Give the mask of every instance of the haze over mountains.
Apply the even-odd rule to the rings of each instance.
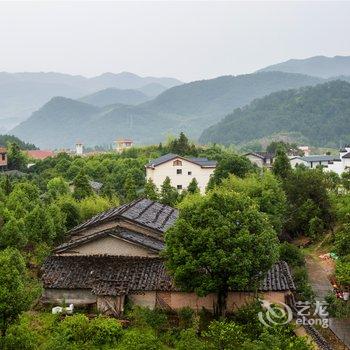
[[[193,138],[197,138],[205,128],[217,122],[223,117],[234,109],[250,102],[254,99],[282,89],[294,88],[309,85],[314,85],[322,81],[322,79],[303,75],[278,72],[266,72],[239,76],[227,76],[180,85],[167,90],[152,100],[136,106],[109,106],[90,113],[86,114],[86,104],[81,104],[82,110],[79,114],[79,105],[68,99],[54,99],[36,112],[27,120],[11,131],[17,136],[44,148],[71,147],[78,139],[89,145],[110,144],[115,138],[124,137],[132,138],[137,144],[149,144],[163,141],[167,135],[184,131]],[[60,120],[65,122],[59,126]],[[67,128],[69,118],[69,130]]]
[[[297,73],[315,76],[324,78],[328,78],[340,76],[350,76],[350,56],[337,56],[333,57],[319,56],[309,58],[305,59],[291,59],[285,62],[280,63],[263,68],[258,72],[265,71],[280,71],[290,73]]]
[[[131,73],[125,72],[117,74],[109,73],[105,73],[99,76],[90,78],[59,73],[10,73],[2,72],[0,75],[0,129],[9,129],[30,116],[30,114],[41,107],[53,97],[58,96],[66,97],[75,99],[98,91],[104,89],[114,87],[120,89],[140,89],[141,92],[149,97],[153,97],[170,87],[181,84],[180,80],[169,78],[141,77]],[[129,102],[127,100],[121,103]]]
[[[184,131],[191,137],[195,139],[199,138],[203,130],[218,122],[237,108],[247,105],[257,98],[261,98],[274,92],[319,84],[338,79],[350,81],[350,57],[336,58],[316,57],[304,60],[292,60],[273,66],[268,67],[257,73],[235,76],[225,76],[178,85],[180,82],[170,78],[141,78],[129,73],[114,75],[109,73],[90,79],[72,75],[66,80],[71,88],[103,88],[90,94],[79,95],[79,102],[66,98],[54,98],[36,112],[27,120],[14,128],[11,132],[25,141],[34,143],[43,148],[72,147],[77,139],[90,146],[108,144],[120,137],[132,138],[136,144],[152,144],[163,141],[168,135]],[[219,131],[212,139],[208,133],[214,132],[215,126],[203,134],[200,141],[214,141],[220,143],[235,143],[253,139],[257,136],[248,128],[242,130],[239,141],[225,136]],[[48,73],[44,80],[61,84],[64,79],[61,74]],[[169,88],[153,98],[150,91],[157,95],[164,85],[177,85]],[[123,85],[122,89],[106,86],[110,84]],[[287,73],[276,69],[293,70],[298,73]],[[290,125],[286,124],[285,132],[289,132]],[[80,84],[83,78],[86,84]],[[333,99],[332,104],[339,103]],[[301,71],[310,75],[300,74]],[[309,139],[311,144],[315,140]]]

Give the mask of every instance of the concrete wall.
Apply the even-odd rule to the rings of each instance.
[[[146,179],[151,178],[159,190],[166,177],[170,178],[172,186],[176,188],[180,184],[182,187],[182,189],[186,189],[193,178],[196,178],[201,193],[205,193],[205,190],[210,178],[213,173],[215,169],[213,168],[203,168],[200,166],[191,162],[178,158],[182,163],[182,165],[173,165],[173,162],[177,160],[175,157],[175,159],[159,165],[154,168],[146,168]],[[182,170],[182,174],[177,174],[177,169]]]
[[[73,303],[75,305],[82,305],[95,304],[97,299],[95,294],[91,294],[91,290],[83,289],[45,289],[43,293],[42,298],[43,302],[60,305],[63,301],[67,304]]]
[[[157,254],[147,249],[140,246],[119,238],[118,237],[106,236],[73,248],[70,250],[65,251],[62,255],[93,255],[106,254],[110,255],[131,256],[137,256],[148,257],[157,256]]]
[[[142,294],[132,294],[128,295],[128,299],[135,305],[138,305],[144,307],[149,307],[150,309],[154,309],[156,305],[156,298],[157,292],[146,292]]]

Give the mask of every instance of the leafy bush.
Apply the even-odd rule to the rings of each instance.
[[[294,281],[296,286],[296,290],[300,297],[304,300],[312,300],[314,296],[312,289],[309,283],[308,278],[307,271],[305,267],[301,266],[297,267],[297,266],[293,268],[293,273]]]
[[[163,348],[159,340],[156,336],[153,330],[139,329],[131,329],[126,332],[123,336],[121,342],[117,348],[119,350],[160,350]]]
[[[209,326],[208,331],[203,334],[206,339],[211,342],[215,349],[236,350],[242,345],[247,338],[246,334],[243,331],[243,327],[233,322],[217,321],[213,321]]]
[[[30,329],[28,322],[19,322],[12,325],[7,329],[6,334],[3,340],[3,346],[4,350],[16,350],[20,349],[25,350],[33,350],[37,349],[38,343],[38,335],[34,331]]]
[[[131,312],[130,315],[134,325],[138,327],[147,328],[151,327],[157,332],[163,331],[167,325],[167,315],[163,311],[158,309],[152,310],[146,307],[135,306]]]
[[[344,224],[341,230],[338,231],[335,236],[335,251],[338,255],[342,257],[350,254],[350,224]]]
[[[187,307],[183,307],[185,308],[181,308],[178,313],[179,319],[179,325],[180,329],[185,329],[189,328],[193,326],[194,318],[194,312],[191,308]]]
[[[60,323],[59,328],[59,333],[67,340],[76,342],[80,341],[84,342],[88,340],[89,336],[89,319],[85,315],[81,314],[76,314],[72,316],[68,316]]]
[[[97,345],[112,344],[117,342],[121,337],[123,332],[121,323],[116,320],[112,318],[102,317],[104,316],[99,316],[99,317],[92,319],[89,326],[88,333],[88,338],[92,340],[93,343]]]
[[[300,249],[296,246],[292,244],[287,242],[283,242],[280,246],[280,259],[285,261],[291,266],[302,266],[306,263],[305,262],[303,254]]]
[[[199,339],[194,329],[190,328],[185,330],[181,331],[179,340],[176,342],[175,349],[178,350],[208,350],[209,348],[209,344]]]

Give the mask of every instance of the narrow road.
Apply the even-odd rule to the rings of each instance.
[[[306,256],[306,265],[308,273],[310,283],[315,294],[315,300],[323,301],[326,295],[330,292],[332,292],[333,288],[328,278],[329,271],[322,267],[321,261],[318,257],[310,256]],[[338,338],[350,349],[350,319],[341,319],[330,318],[329,323],[329,327]]]

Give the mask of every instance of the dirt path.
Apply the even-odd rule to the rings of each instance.
[[[327,261],[321,260],[318,256],[314,255],[308,255],[306,258],[306,265],[308,273],[310,283],[315,294],[315,299],[320,301],[324,300],[324,297],[330,292],[332,292],[333,288],[328,278],[334,269],[334,265],[332,261]],[[346,320],[342,320],[331,318],[329,321],[329,327],[340,340],[350,349],[350,319]]]

